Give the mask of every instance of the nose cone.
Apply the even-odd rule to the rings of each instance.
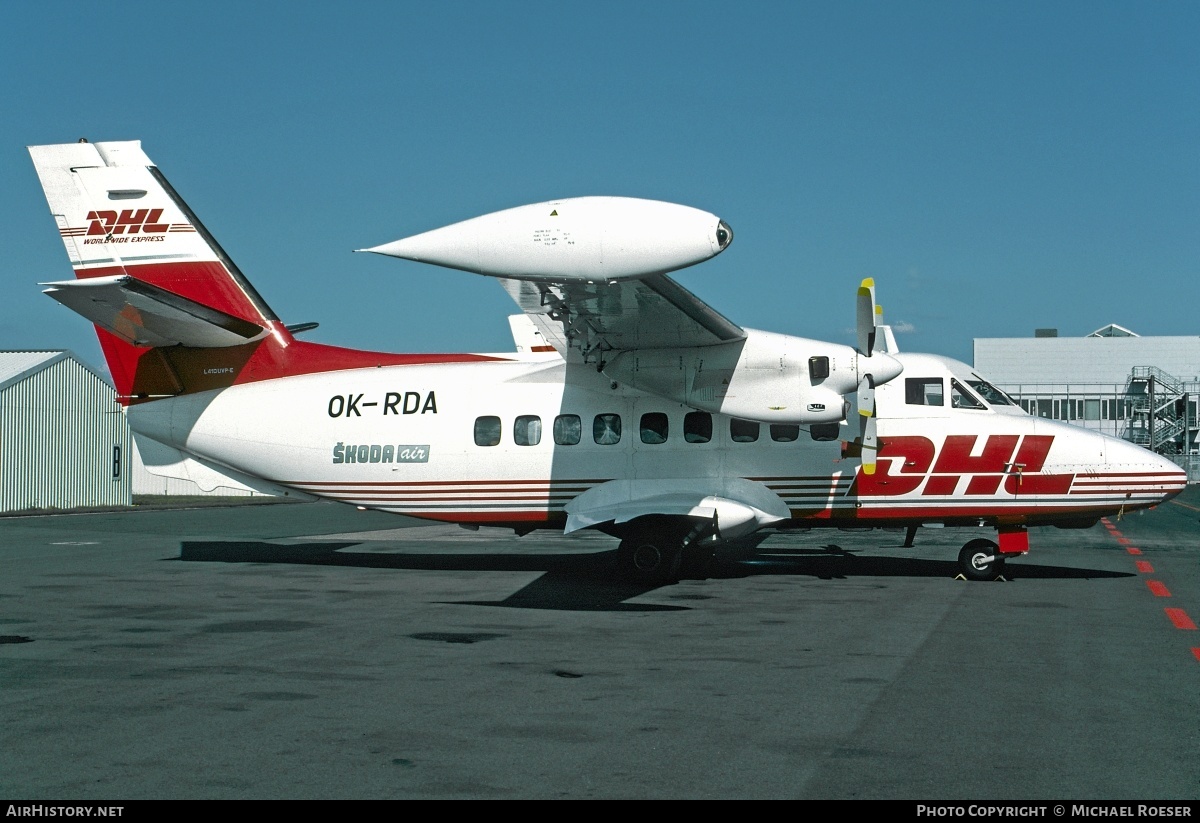
[[[1170,460],[1144,447],[1122,440],[1110,437],[1106,439],[1105,454],[1110,476],[1114,485],[1124,491],[1128,507],[1140,507],[1154,505],[1178,495],[1187,486],[1187,474],[1183,469]]]
[[[733,231],[726,221],[722,220],[718,220],[717,227],[712,238],[714,242],[713,247],[713,252],[714,256],[727,248],[733,242]]]

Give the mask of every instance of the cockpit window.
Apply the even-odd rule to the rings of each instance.
[[[905,378],[905,386],[906,404],[913,405],[944,406],[943,382],[941,378]]]
[[[955,379],[951,379],[952,407],[958,409],[986,409],[986,406],[972,395]]]
[[[978,375],[972,374],[972,379],[967,379],[967,384],[988,403],[995,406],[1018,405],[1015,401],[1005,393],[981,378]]]

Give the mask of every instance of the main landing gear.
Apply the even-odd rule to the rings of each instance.
[[[690,521],[659,520],[655,519],[633,521],[626,530],[617,551],[619,573],[624,577],[638,583],[650,585],[663,585],[676,582],[684,575],[701,571],[714,554],[711,541],[704,539],[706,524],[696,524]]]

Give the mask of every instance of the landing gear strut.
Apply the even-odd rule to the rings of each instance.
[[[1000,548],[998,544],[990,540],[982,538],[976,538],[964,545],[959,554],[959,562],[962,574],[967,580],[984,581],[990,581],[998,579],[1003,572],[1005,561],[1004,557],[1000,554]]]

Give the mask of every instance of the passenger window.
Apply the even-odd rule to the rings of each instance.
[[[987,408],[980,401],[975,398],[956,380],[951,379],[952,401],[952,407],[958,409],[970,409],[983,410]]]
[[[535,415],[521,415],[516,418],[514,425],[514,440],[518,446],[537,446],[540,442],[542,429],[540,417]]]
[[[657,412],[643,414],[640,423],[640,437],[642,442],[648,444],[661,444],[666,442],[668,434],[668,416],[664,413]]]
[[[770,434],[773,441],[780,442],[792,442],[798,439],[799,433],[799,426],[794,424],[770,424]]]
[[[501,419],[497,416],[481,416],[476,419],[474,427],[474,441],[477,446],[494,446],[499,444],[501,436]]]
[[[558,445],[574,445],[579,444],[581,437],[581,421],[579,415],[567,414],[556,416],[553,426],[554,443]]]
[[[741,443],[756,442],[759,436],[760,423],[749,421],[734,418],[730,420],[730,433],[731,439],[735,442]]]
[[[696,411],[686,414],[684,420],[684,440],[689,443],[705,443],[710,441],[712,437],[712,418],[710,414],[705,412]]]
[[[620,414],[611,413],[597,415],[594,419],[593,428],[593,437],[596,444],[603,445],[614,445],[620,442],[622,426]]]
[[[912,405],[944,406],[943,384],[941,378],[905,378],[906,403]]]

